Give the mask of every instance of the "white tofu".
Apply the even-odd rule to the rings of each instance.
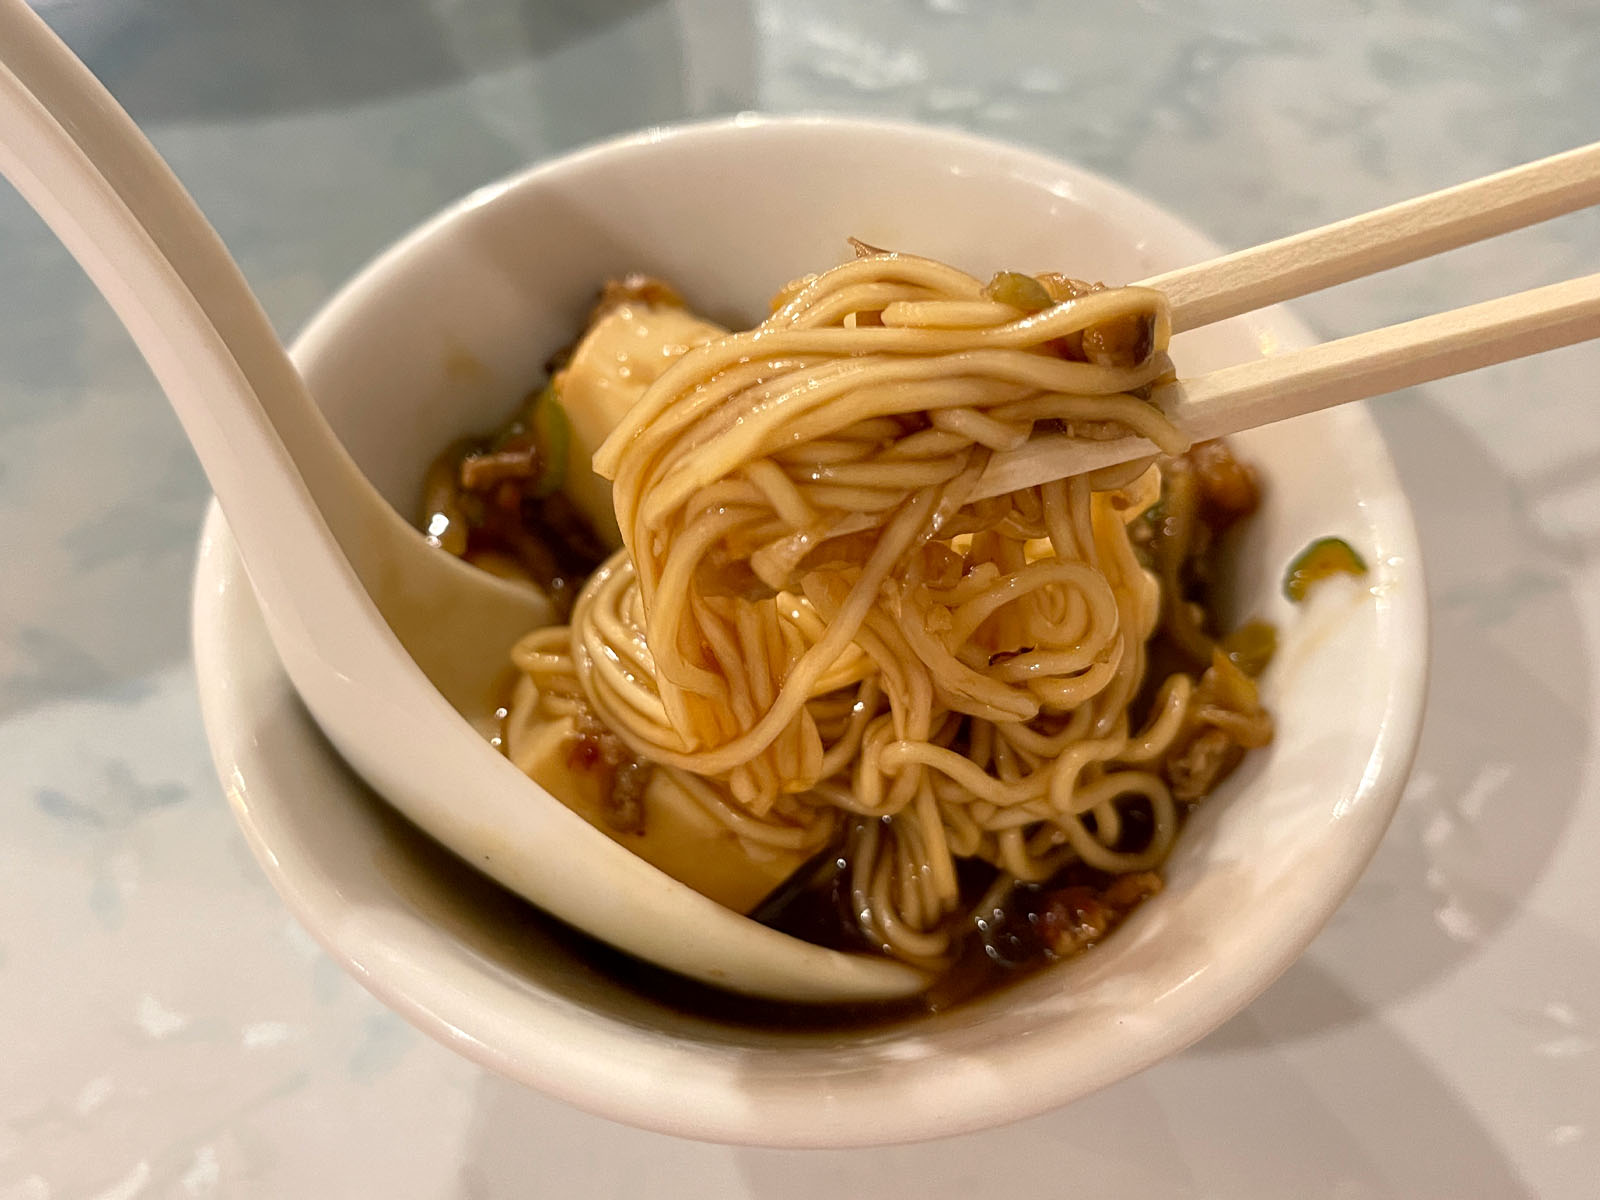
[[[722,336],[727,331],[679,307],[631,303],[618,306],[595,323],[579,343],[567,367],[556,378],[556,391],[571,430],[563,491],[588,520],[599,537],[613,550],[622,547],[621,537],[613,509],[610,482],[592,471],[593,453],[649,387],[687,349]]]
[[[554,721],[534,720],[532,683],[525,678],[518,681],[505,734],[510,759],[557,799],[614,840],[674,878],[734,911],[749,912],[805,863],[813,852],[750,849],[677,785],[668,771],[656,770],[645,791],[645,828],[636,834],[616,830],[604,819],[602,804],[605,773],[569,762],[574,723],[570,717]],[[651,385],[689,348],[720,337],[727,331],[678,307],[632,303],[614,308],[591,327],[554,383],[569,426],[570,438],[563,491],[612,550],[622,545],[612,503],[610,482],[592,471],[593,453]]]
[[[733,911],[748,913],[806,862],[813,851],[747,850],[741,841],[680,788],[667,770],[654,771],[644,796],[645,820],[642,833],[624,833],[609,826],[602,815],[602,788],[606,783],[603,771],[572,765],[569,759],[575,724],[570,716],[554,721],[533,720],[533,684],[524,677],[518,682],[506,728],[507,750],[512,761],[557,799],[614,840],[674,878]]]

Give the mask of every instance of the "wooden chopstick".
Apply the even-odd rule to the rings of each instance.
[[[1311,230],[1147,279],[1141,285],[1163,291],[1170,303],[1173,333],[1208,324],[1427,257],[1600,203],[1600,146],[1599,142]]]
[[[1257,359],[1154,389],[1151,400],[1193,441],[1210,439],[1600,336],[1600,277],[1598,273],[1268,358]],[[1156,448],[1139,436],[1094,442],[1052,434],[1036,436],[1017,450],[995,454],[979,481],[976,499],[1152,455]]]
[[[1205,440],[1600,336],[1600,279],[1598,273],[1268,358],[1255,360],[1154,389],[1152,399],[1191,440]],[[1195,328],[1600,203],[1600,142],[1451,188],[1147,280],[1140,285],[1164,290],[1171,306],[1173,332]],[[1092,442],[1046,433],[1015,450],[995,454],[979,481],[976,499],[1155,454],[1153,445],[1139,436]]]
[[[1200,441],[1333,406],[1393,391],[1600,336],[1600,272],[1276,356],[1254,360],[1156,389],[1153,398],[1185,432]]]

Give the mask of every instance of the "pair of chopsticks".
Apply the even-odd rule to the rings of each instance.
[[[1158,386],[1151,398],[1186,436],[1201,441],[1600,336],[1600,274],[1594,274]],[[1600,142],[1454,187],[1146,280],[1141,285],[1166,293],[1176,334],[1600,203]],[[978,483],[978,495],[988,496],[1151,455],[1153,444],[1134,436],[1099,442],[1073,440],[1061,434],[1039,434],[1017,449],[996,454]]]

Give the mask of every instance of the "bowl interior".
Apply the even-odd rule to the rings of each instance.
[[[1264,474],[1269,500],[1237,554],[1230,592],[1237,612],[1279,622],[1283,647],[1263,686],[1280,732],[1189,821],[1168,869],[1168,887],[1095,952],[953,1012],[898,1025],[823,1032],[749,1025],[668,1006],[596,964],[579,941],[422,839],[343,768],[304,716],[273,659],[223,523],[212,513],[197,586],[196,649],[208,729],[239,817],[275,883],[305,925],[389,1004],[478,1060],[606,1116],[686,1136],[787,1145],[855,1145],[957,1132],[1044,1110],[1146,1066],[1224,1021],[1291,962],[1354,883],[1392,814],[1420,720],[1426,640],[1422,582],[1410,517],[1382,444],[1363,412],[1324,413],[1236,439]],[[450,439],[494,426],[541,377],[543,361],[574,334],[601,279],[630,269],[662,274],[713,317],[749,323],[786,280],[846,258],[845,236],[943,258],[980,274],[1011,267],[1129,282],[1207,256],[1213,248],[1168,215],[1099,179],[1049,159],[956,134],[847,121],[732,122],[640,137],[573,156],[477,193],[381,257],[321,313],[295,349],[313,391],[360,465],[403,512],[413,507],[424,465]],[[1184,335],[1172,353],[1185,374],[1308,340],[1296,321],[1276,310]],[[1310,540],[1332,532],[1359,546],[1375,569],[1361,586],[1329,587],[1297,611],[1277,591],[1283,565]]]

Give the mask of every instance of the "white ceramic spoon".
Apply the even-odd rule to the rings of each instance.
[[[552,617],[548,604],[532,592],[491,578],[432,548],[381,499],[336,441],[227,250],[170,170],[114,99],[22,0],[0,0],[0,168],[82,265],[132,335],[179,416],[232,528],[274,644],[298,693],[339,752],[377,791],[444,845],[466,852],[475,866],[553,914],[614,946],[698,979],[762,996],[816,1002],[898,997],[922,987],[922,975],[893,962],[827,951],[765,928],[699,895],[618,846],[539,788],[488,746],[461,715],[482,712],[514,637]]]

